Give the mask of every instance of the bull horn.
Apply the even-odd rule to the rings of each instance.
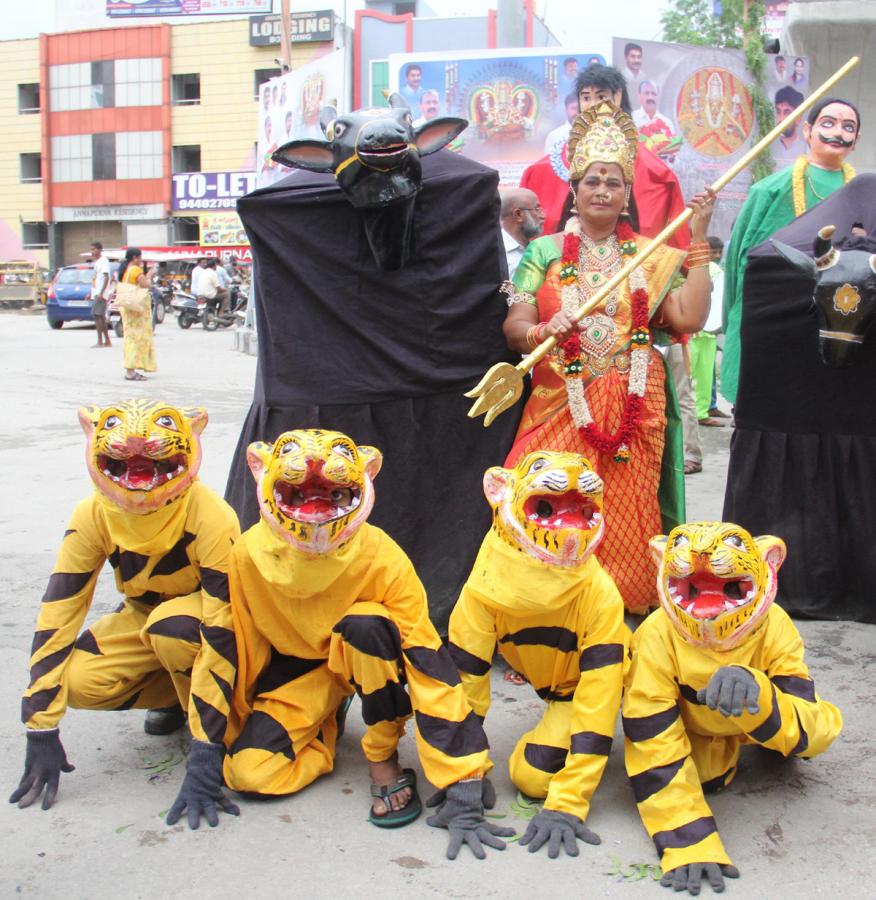
[[[827,225],[819,230],[814,242],[814,252],[815,262],[818,269],[823,269],[837,262],[833,255],[838,252],[834,250],[831,239],[837,228],[833,225]]]

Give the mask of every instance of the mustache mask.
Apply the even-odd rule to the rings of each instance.
[[[818,137],[823,144],[840,147],[846,149],[853,148],[856,139],[846,140],[838,136],[826,136],[819,134]]]

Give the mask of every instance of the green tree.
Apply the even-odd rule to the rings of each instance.
[[[672,42],[718,47],[739,48],[743,47],[743,0],[722,0],[720,15],[715,15],[715,0],[672,0],[670,7],[661,15],[661,23],[664,29],[664,40]]]

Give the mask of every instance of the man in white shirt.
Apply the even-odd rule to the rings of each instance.
[[[111,347],[106,317],[107,295],[111,281],[111,272],[109,260],[102,254],[103,244],[98,241],[93,241],[90,246],[93,262],[93,275],[91,291],[92,308],[91,309],[97,333],[97,342],[93,347]]]
[[[640,131],[650,125],[660,125],[659,130],[665,132],[669,138],[675,134],[675,130],[671,121],[657,111],[659,88],[653,81],[645,80],[639,84],[638,95],[640,107],[634,111],[632,117],[636,126]],[[653,133],[653,129],[648,129],[648,133]]]
[[[230,295],[228,289],[222,287],[217,272],[217,261],[215,257],[206,261],[206,267],[200,277],[200,295],[210,299],[219,299],[219,312],[224,315],[229,312],[229,299]]]
[[[501,202],[500,219],[509,275],[509,279],[512,279],[525,249],[531,240],[541,234],[544,222],[544,213],[536,194],[528,189],[511,187],[500,189]]]
[[[557,144],[565,144],[568,139],[572,123],[579,112],[578,98],[577,93],[573,92],[567,95],[565,99],[565,107],[566,121],[549,132],[545,139],[544,150],[544,154],[551,154]]]
[[[190,292],[196,297],[202,295],[201,286],[201,278],[206,269],[204,258],[199,258],[190,275]]]

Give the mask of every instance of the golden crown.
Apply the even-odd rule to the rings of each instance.
[[[609,102],[604,101],[579,114],[573,122],[568,140],[568,156],[570,160],[570,182],[579,180],[593,163],[616,164],[621,167],[627,186],[633,182],[635,160],[639,142],[637,129],[630,116]]]

